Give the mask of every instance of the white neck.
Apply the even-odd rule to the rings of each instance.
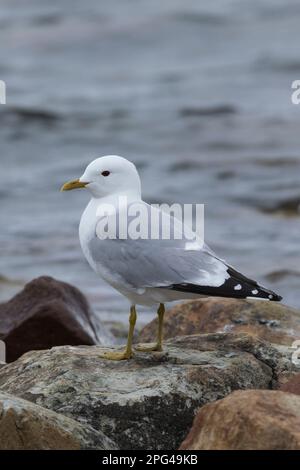
[[[141,199],[141,193],[142,192],[133,190],[131,191],[127,191],[122,193],[112,194],[99,198],[92,197],[91,201],[95,201],[94,203],[95,205],[110,204],[116,206],[120,204],[122,205],[126,200],[128,204],[129,203],[142,200]]]
[[[104,209],[106,213],[110,213],[109,207],[110,205],[112,209],[111,213],[115,213],[115,210],[119,211],[126,210],[128,205],[133,202],[141,201],[141,196],[140,192],[134,191],[126,191],[126,193],[111,194],[111,195],[99,198],[92,197],[86,209],[91,213],[91,212],[99,215]]]

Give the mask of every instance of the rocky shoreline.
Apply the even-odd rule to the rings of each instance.
[[[131,361],[110,362],[100,357],[104,349],[101,339],[104,334],[103,326],[96,322],[92,311],[83,295],[74,287],[47,277],[41,277],[31,282],[9,302],[0,305],[0,337],[7,345],[7,364],[0,367],[0,449],[145,449],[150,450],[199,449],[300,449],[300,365],[292,361],[293,343],[300,338],[300,312],[280,304],[264,302],[215,298],[186,302],[167,311],[165,334],[167,340],[163,352],[145,353],[137,352]],[[156,323],[155,319],[141,331],[138,341],[149,341],[153,339]]]

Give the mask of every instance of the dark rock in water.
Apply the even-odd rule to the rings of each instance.
[[[295,395],[278,391],[263,390],[250,390],[248,391],[237,391],[223,399],[207,405],[201,408],[194,421],[192,429],[180,448],[182,450],[294,450],[300,449],[300,397]]]
[[[93,320],[93,315],[85,297],[78,289],[66,283],[58,281],[50,277],[40,277],[27,284],[23,290],[9,301],[0,305],[0,339],[6,343],[7,362],[13,361],[27,351],[34,350],[47,349],[57,345],[93,345],[99,343],[99,338]]]
[[[69,418],[46,409],[22,399],[14,397],[8,394],[0,393],[0,450],[74,450],[87,449],[108,450],[116,449],[115,444],[100,432],[85,424],[83,425],[76,421]]]
[[[279,303],[253,300],[218,298],[207,298],[186,302],[176,306],[166,312],[164,326],[164,334],[165,338],[170,338],[181,335],[186,335],[199,333],[230,332],[237,332],[249,334],[272,343],[284,344],[291,346],[294,340],[297,340],[300,336],[300,313],[296,310]],[[143,328],[138,339],[142,342],[149,342],[154,340],[157,328],[157,318]]]
[[[278,371],[288,369],[291,365],[288,348],[282,346],[278,349],[247,335],[215,334],[179,337],[169,341],[164,352],[148,353],[137,352],[132,360],[116,362],[99,358],[104,349],[98,346],[88,347],[56,347],[47,351],[33,351],[26,354],[13,363],[0,369],[0,390],[28,400],[91,426],[111,439],[120,449],[177,449],[189,430],[198,407],[221,398],[238,389],[265,389],[275,384]]]

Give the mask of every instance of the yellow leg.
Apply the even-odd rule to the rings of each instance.
[[[132,347],[132,343],[134,331],[136,320],[136,310],[135,306],[131,306],[130,310],[129,323],[129,327],[127,343],[126,348],[124,351],[109,351],[104,353],[101,357],[112,360],[122,360],[129,359],[131,358],[133,354]]]
[[[158,330],[158,335],[157,340],[158,350],[160,351],[162,350],[163,334],[163,323],[165,311],[165,307],[164,304],[160,304],[157,312],[159,321]]]
[[[135,349],[146,352],[157,351],[162,351],[163,331],[163,322],[165,310],[164,304],[161,303],[157,311],[158,319],[158,326],[157,341],[156,343],[142,344],[138,345]]]

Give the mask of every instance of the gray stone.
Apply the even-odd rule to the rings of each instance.
[[[88,425],[83,425],[76,421],[65,416],[61,415],[25,400],[4,393],[0,393],[0,450],[74,450],[85,449],[112,450],[117,448],[113,442],[105,436],[101,431],[97,431]]]
[[[101,346],[79,347],[64,346],[45,351],[32,351],[0,370],[0,390],[21,397],[90,426],[106,435],[122,449],[177,449],[190,428],[197,409],[207,403],[223,398],[234,390],[243,389],[263,389],[270,388],[275,384],[278,372],[291,368],[290,353],[283,345],[278,349],[251,336],[220,333],[179,337],[168,341],[164,353],[137,353],[132,360],[118,362],[102,359],[98,356],[104,351]]]

